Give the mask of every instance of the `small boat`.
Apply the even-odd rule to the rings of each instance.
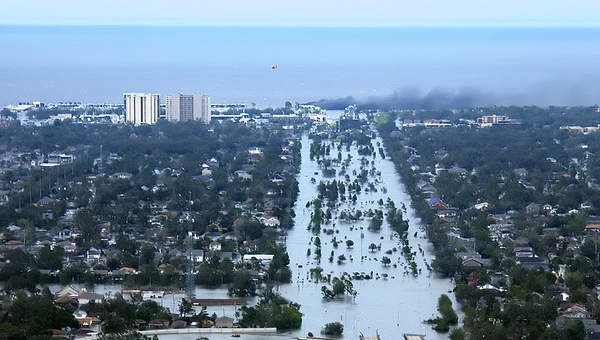
[[[240,334],[232,334],[231,337],[238,338],[240,337]]]

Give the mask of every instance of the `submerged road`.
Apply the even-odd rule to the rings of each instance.
[[[449,293],[453,288],[452,282],[433,273],[427,268],[433,259],[433,248],[424,237],[420,221],[411,209],[410,199],[391,160],[382,159],[378,152],[376,157],[359,155],[357,146],[353,145],[348,152],[344,146],[341,151],[343,160],[350,155],[352,160],[345,171],[351,183],[362,168],[375,171],[368,179],[377,190],[366,190],[366,183],[355,204],[350,201],[342,202],[334,209],[332,222],[321,227],[336,229],[333,235],[326,235],[322,230],[319,235],[322,245],[322,257],[320,263],[315,259],[314,233],[307,229],[314,207],[306,207],[307,202],[314,200],[318,194],[317,186],[320,181],[345,180],[338,167],[336,176],[325,178],[316,160],[310,160],[310,139],[305,134],[302,139],[302,163],[298,179],[300,191],[295,208],[295,227],[287,234],[287,247],[293,273],[293,283],[279,288],[283,296],[302,305],[301,311],[304,315],[302,329],[290,335],[305,336],[309,331],[318,336],[323,325],[328,322],[338,321],[344,324],[344,339],[358,339],[359,335],[374,336],[377,330],[383,339],[396,339],[403,333],[414,333],[427,335],[427,339],[444,339],[448,334],[438,334],[422,322],[436,314],[438,296],[446,293],[454,300],[453,294]],[[384,220],[381,230],[377,232],[367,230],[370,220],[366,218],[352,223],[341,221],[338,217],[339,212],[346,209],[350,211],[375,209],[386,210],[378,202],[390,198],[398,208],[406,207],[404,218],[409,220],[408,238],[412,251],[416,252],[415,261],[420,274],[415,276],[407,272],[406,261],[399,251],[401,241]],[[341,276],[344,272],[373,274],[377,279],[352,281],[358,293],[356,297],[347,296],[328,301],[322,300],[321,287],[325,283],[318,283],[310,277],[310,268],[323,267],[323,275]],[[388,256],[392,260],[390,266],[384,266],[380,261],[383,256]],[[371,142],[375,149],[384,142],[379,138],[375,138]],[[372,252],[367,248],[372,242],[382,249]],[[332,146],[330,158],[338,157],[338,149]],[[354,248],[346,248],[346,239],[354,240]],[[348,259],[339,265],[337,258],[343,254]],[[332,242],[333,236],[340,242],[336,248]],[[334,251],[334,261],[330,263],[328,258]],[[387,255],[386,250],[399,249]],[[307,257],[307,249],[311,249],[311,255]]]

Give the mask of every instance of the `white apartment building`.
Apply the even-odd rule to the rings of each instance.
[[[135,125],[152,124],[156,124],[158,120],[160,108],[159,95],[157,94],[141,93],[124,93],[124,104],[126,117],[126,121]]]
[[[202,94],[194,95],[175,94],[173,95],[167,96],[166,103],[166,116],[167,120],[174,122],[198,120],[206,124],[209,124],[211,120],[211,110],[210,97]]]

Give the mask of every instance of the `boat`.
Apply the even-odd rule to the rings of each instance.
[[[232,334],[231,337],[238,338],[240,337],[240,334]]]

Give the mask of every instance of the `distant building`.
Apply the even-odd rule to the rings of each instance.
[[[210,123],[211,119],[211,112],[210,97],[205,95],[193,95],[175,94],[167,97],[166,102],[166,116],[167,120],[174,122],[198,120],[206,124]]]
[[[134,125],[155,124],[158,120],[160,107],[158,94],[140,93],[124,93],[124,102],[126,121]]]
[[[491,115],[489,116],[483,116],[479,118],[477,118],[477,122],[481,124],[498,124],[504,122],[508,120],[508,117],[504,116]]]
[[[575,132],[580,133],[585,135],[593,133],[597,133],[600,129],[600,124],[596,125],[598,126],[560,126],[559,130],[566,130],[570,132]]]
[[[226,113],[237,112],[241,111],[244,112],[246,108],[246,104],[211,104],[210,106],[212,111],[216,112],[220,114]]]
[[[486,115],[488,116],[484,116],[477,118],[476,123],[481,127],[489,127],[499,125],[518,125],[520,124],[520,120],[510,119],[510,118],[506,116],[492,115]]]
[[[250,263],[254,260],[261,263],[265,265],[270,265],[270,264],[273,259],[274,255],[268,254],[247,254],[243,256],[243,263]]]
[[[424,125],[426,127],[450,127],[453,125],[452,124],[449,120],[437,119],[428,119],[430,120],[425,120]]]

